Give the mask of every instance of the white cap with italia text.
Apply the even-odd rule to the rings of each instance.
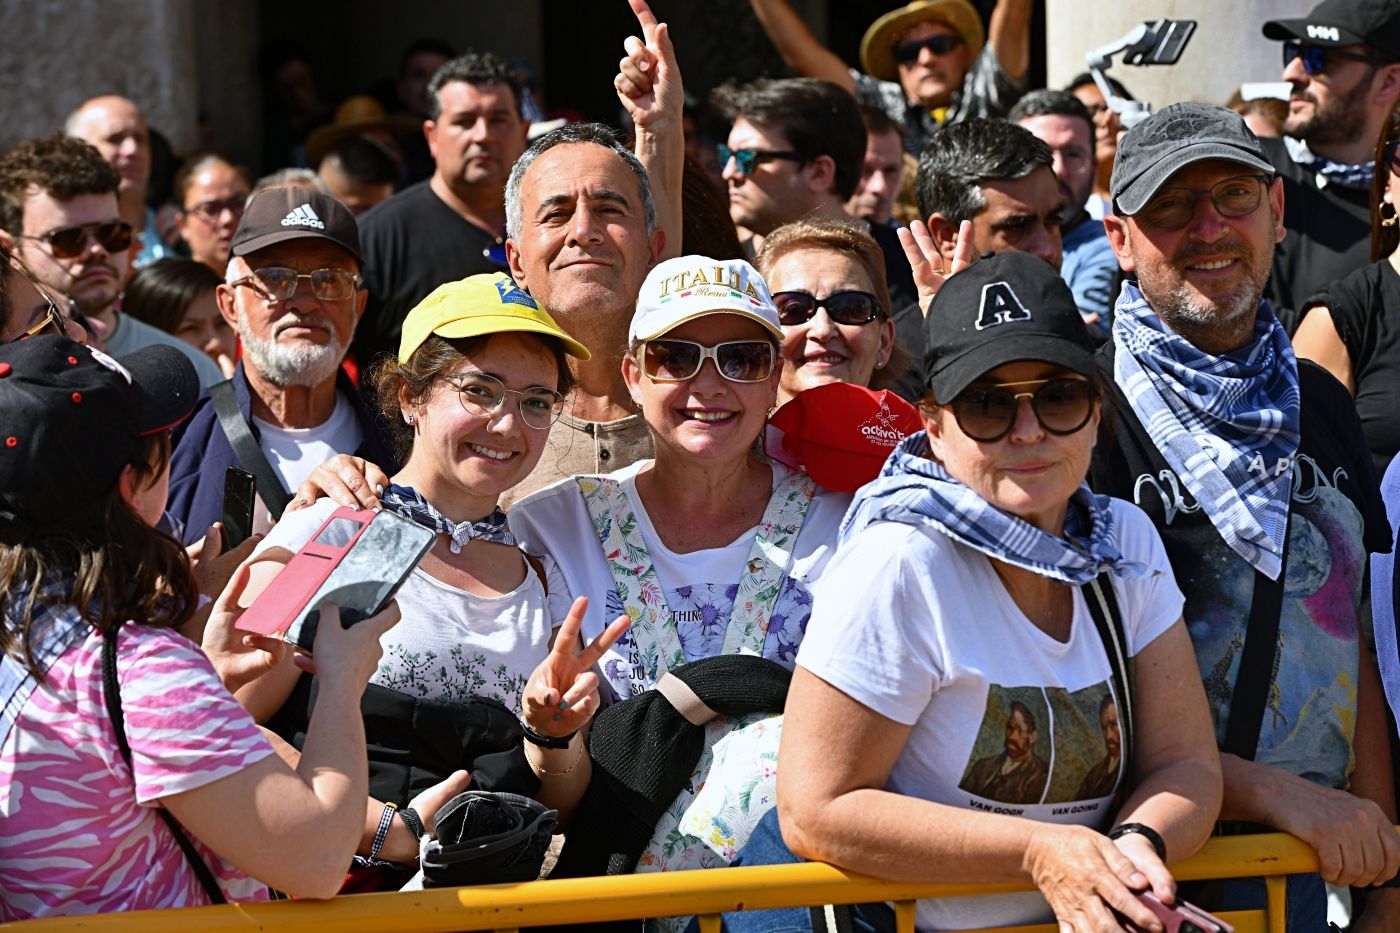
[[[653,268],[640,289],[636,311],[629,329],[629,340],[636,341],[655,339],[687,321],[713,313],[731,313],[751,318],[781,340],[783,331],[767,285],[754,267],[745,260],[718,260],[696,255],[668,259]]]

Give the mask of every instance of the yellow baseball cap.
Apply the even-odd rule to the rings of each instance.
[[[505,274],[498,272],[473,276],[439,286],[410,311],[403,321],[398,360],[403,365],[432,333],[447,339],[458,339],[505,332],[529,332],[554,337],[563,343],[566,353],[580,360],[589,360],[589,350],[561,329],[547,311]]]

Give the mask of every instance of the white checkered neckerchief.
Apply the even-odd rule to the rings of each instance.
[[[1287,150],[1294,161],[1312,171],[1329,185],[1369,192],[1372,186],[1374,175],[1374,161],[1369,158],[1359,163],[1352,164],[1335,162],[1312,152],[1304,143],[1291,137],[1284,137]]]
[[[1115,347],[1115,380],[1153,442],[1231,548],[1270,579],[1279,578],[1295,457],[1298,449],[1300,397],[1296,359],[1286,333],[1265,301],[1260,300],[1253,339],[1243,347],[1219,357],[1205,353],[1166,327],[1134,284],[1125,283],[1115,307],[1112,330]]]
[[[463,545],[474,539],[516,547],[517,541],[508,526],[505,514],[498,505],[490,515],[480,520],[456,523],[443,515],[412,487],[392,483],[380,497],[381,502],[392,511],[418,524],[448,536],[450,553],[459,553]]]
[[[948,537],[994,559],[1067,584],[1084,585],[1106,570],[1123,577],[1146,576],[1148,567],[1125,558],[1117,545],[1115,525],[1108,497],[1094,494],[1083,483],[1071,496],[1062,537],[1052,535],[1010,513],[998,509],[953,476],[941,464],[927,457],[927,434],[921,431],[904,438],[887,460],[880,477],[858,490],[840,528],[839,541],[843,542],[877,520],[932,527]]]

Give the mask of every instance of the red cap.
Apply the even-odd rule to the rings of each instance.
[[[783,450],[807,471],[818,485],[831,491],[850,492],[876,478],[891,452],[903,438],[922,429],[923,425],[916,408],[888,390],[874,391],[851,383],[833,382],[805,390],[775,412],[768,421],[783,433]]]

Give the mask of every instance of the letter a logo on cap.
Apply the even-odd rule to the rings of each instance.
[[[985,285],[982,291],[980,313],[975,325],[978,331],[991,327],[1018,321],[1030,321],[1033,315],[1022,304],[1009,284],[1003,280]]]

